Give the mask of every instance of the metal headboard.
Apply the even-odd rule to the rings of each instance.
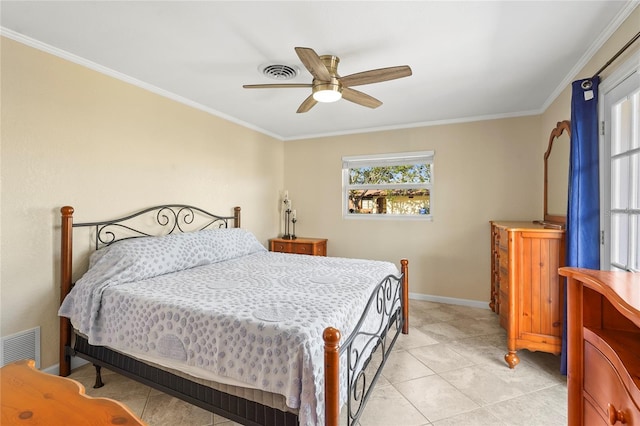
[[[233,228],[240,228],[241,224],[240,207],[234,207],[234,216],[221,216],[212,214],[198,207],[178,204],[170,204],[147,208],[125,217],[105,221],[82,223],[73,223],[74,208],[70,206],[61,207],[61,251],[60,260],[61,292],[60,303],[72,289],[73,249],[73,228],[80,227],[95,227],[95,246],[96,250],[102,246],[106,246],[125,239],[188,232],[210,228],[229,228],[229,223],[233,218]],[[70,355],[66,353],[66,347],[70,347],[71,343],[72,328],[69,318],[60,316],[60,375],[67,376],[70,372]],[[158,232],[142,231],[139,226],[129,225],[145,215],[153,219],[156,223],[151,225],[156,228]],[[146,230],[149,224],[144,222],[141,226]]]
[[[234,216],[221,216],[210,213],[200,208],[188,205],[172,204],[150,207],[127,216],[106,221],[81,223],[73,223],[72,227],[95,227],[95,249],[113,244],[118,241],[127,239],[151,236],[157,236],[189,232],[207,229],[222,228],[229,228],[231,220],[233,227],[240,228],[240,207],[234,207]],[[135,219],[151,219],[153,223],[141,223]],[[156,232],[148,231],[154,226]],[[140,227],[144,227],[144,232]]]

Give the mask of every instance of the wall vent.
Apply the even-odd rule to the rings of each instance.
[[[36,368],[40,370],[40,326],[4,337],[0,340],[0,366],[24,359],[31,359],[35,360]]]

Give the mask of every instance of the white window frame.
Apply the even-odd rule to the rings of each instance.
[[[343,218],[349,219],[380,220],[395,220],[399,219],[408,220],[433,220],[433,196],[434,174],[434,161],[435,151],[421,151],[366,155],[348,156],[342,157],[342,206]],[[429,214],[355,214],[349,212],[349,191],[359,189],[429,189]],[[349,168],[381,166],[410,165],[412,164],[430,164],[430,183],[420,184],[401,184],[353,185],[349,184]]]
[[[640,88],[640,51],[636,53],[604,80],[600,86],[601,95],[599,104],[600,130],[600,180],[601,202],[601,270],[626,270],[638,272],[640,268],[640,214],[640,208],[629,207],[622,209],[612,209],[612,198],[614,191],[621,189],[612,187],[612,161],[637,155],[640,147],[636,147],[612,157],[611,153],[612,137],[616,138],[617,130],[612,122],[613,112],[622,100],[628,99],[632,94],[636,94],[635,117],[632,113],[630,126],[633,138],[640,139],[640,104],[637,100],[638,92]],[[638,178],[640,174],[640,170],[634,169],[629,175],[629,181],[627,186],[629,193],[629,199],[636,207],[640,206],[640,200],[636,199],[640,192]],[[627,217],[627,234],[621,238],[616,237],[611,233],[617,231],[612,224],[612,212]],[[612,254],[621,249],[627,252],[627,264],[623,265],[612,261]],[[613,247],[615,241],[626,247]]]

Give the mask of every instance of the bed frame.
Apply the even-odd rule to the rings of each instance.
[[[408,260],[401,259],[401,277],[388,276],[376,287],[360,320],[351,335],[340,345],[341,334],[339,330],[329,327],[324,330],[325,400],[325,421],[327,426],[339,426],[339,410],[340,356],[346,354],[346,371],[348,396],[346,421],[348,425],[356,424],[399,335],[408,333]],[[90,345],[84,337],[75,334],[68,318],[60,317],[60,376],[69,376],[71,368],[71,356],[78,356],[94,364],[96,368],[96,387],[103,386],[99,368],[104,367],[207,410],[244,425],[255,426],[297,426],[299,422],[296,413],[286,412],[220,391],[163,370],[117,352],[106,347]],[[73,223],[74,207],[66,206],[61,208],[61,303],[72,287],[73,227],[93,227],[95,250],[123,239],[188,232],[205,229],[234,227],[240,227],[240,207],[235,207],[233,216],[218,216],[194,206],[174,204],[151,207],[121,218],[105,221],[85,223]],[[366,313],[374,308],[388,319],[374,335],[360,330]],[[376,360],[373,355],[363,363],[359,351],[352,347],[353,340],[363,336],[367,339],[367,344],[375,348]],[[142,231],[152,227],[156,231]]]

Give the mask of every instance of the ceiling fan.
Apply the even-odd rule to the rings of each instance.
[[[356,86],[381,82],[406,77],[412,75],[411,67],[405,65],[378,69],[361,72],[342,77],[338,75],[337,68],[339,61],[338,57],[330,55],[319,56],[313,49],[304,47],[296,47],[295,51],[303,64],[313,77],[312,84],[298,84],[292,83],[243,85],[244,88],[311,88],[313,92],[302,103],[296,113],[303,113],[308,111],[319,102],[333,102],[342,98],[360,105],[371,108],[377,108],[383,103],[372,96],[350,88]]]

